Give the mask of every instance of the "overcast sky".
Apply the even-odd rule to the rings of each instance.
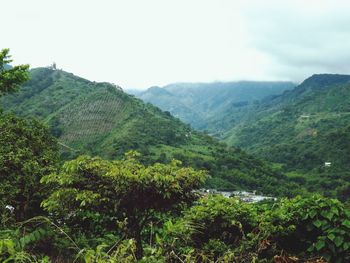
[[[241,1],[227,0],[27,0],[0,0],[1,20],[0,48],[10,48],[16,63],[29,63],[31,67],[46,66],[55,61],[58,67],[91,80],[112,82],[126,88],[145,88],[155,85],[163,85],[174,82],[191,81],[196,82],[243,80],[289,80],[298,82],[312,74],[325,72],[350,74],[350,1],[332,0],[247,0]]]

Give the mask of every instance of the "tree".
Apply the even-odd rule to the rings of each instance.
[[[29,70],[29,65],[20,65],[12,67],[8,64],[12,62],[11,57],[9,54],[9,49],[2,49],[0,52],[0,96],[2,96],[8,93],[12,93],[17,91],[20,85],[29,79],[28,68]]]
[[[39,183],[41,177],[46,174],[54,171],[54,165],[57,159],[57,145],[55,139],[51,136],[46,128],[38,122],[34,120],[27,120],[16,117],[11,114],[5,114],[0,111],[0,204],[2,208],[6,206],[13,206],[16,220],[23,220],[37,214],[43,195],[42,187]],[[8,64],[12,62],[8,49],[3,49],[0,53],[0,96],[17,91],[20,85],[30,78],[28,73],[29,65],[21,65],[12,67]]]
[[[167,254],[171,256],[173,250],[177,254],[181,254],[181,251],[185,251],[184,247],[190,248],[187,251],[191,250],[199,254],[206,253],[209,260],[204,262],[226,262],[218,259],[230,250],[240,246],[245,237],[245,233],[249,233],[258,226],[258,217],[257,210],[250,204],[245,203],[235,198],[227,198],[220,195],[207,195],[198,200],[195,205],[183,212],[183,217],[178,217],[175,222],[169,221],[164,225],[163,236],[163,247],[167,250]]]
[[[41,124],[37,121],[32,119],[26,120],[7,113],[0,113],[0,203],[4,206],[9,205],[15,208],[14,211],[17,221],[25,220],[37,214],[44,194],[43,187],[40,183],[41,177],[54,171],[57,158],[57,146],[56,141],[49,133],[46,127]]]
[[[142,239],[142,232],[144,228],[157,213],[169,211],[182,202],[188,202],[194,199],[193,189],[197,188],[205,180],[205,173],[201,171],[196,171],[191,168],[180,168],[180,161],[172,161],[169,165],[159,163],[146,167],[138,162],[136,158],[138,154],[130,151],[123,160],[110,162],[97,157],[93,158],[86,156],[82,156],[72,161],[66,162],[59,173],[46,176],[41,180],[45,184],[56,184],[57,188],[42,204],[45,209],[54,214],[67,225],[81,227],[83,231],[92,226],[102,225],[104,229],[115,230],[118,220],[126,220],[125,235],[136,240],[136,256],[139,260],[143,256]]]
[[[42,187],[39,182],[41,177],[45,174],[52,172],[55,168],[55,163],[57,159],[57,145],[55,140],[44,126],[37,121],[21,119],[11,114],[5,114],[0,111],[0,204],[2,209],[7,205],[14,208],[15,217],[17,221],[23,220],[37,214],[43,195]],[[17,91],[20,85],[29,79],[28,65],[21,65],[12,67],[8,64],[12,62],[8,49],[3,49],[0,53],[0,96]]]

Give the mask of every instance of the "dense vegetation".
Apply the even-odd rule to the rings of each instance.
[[[74,113],[65,106],[57,108],[57,112],[43,106],[45,102],[44,97],[36,104],[51,113],[44,120],[51,124],[50,129],[31,117],[18,117],[10,113],[0,112],[0,262],[99,262],[145,262],[293,262],[350,262],[350,211],[348,206],[335,199],[326,198],[319,195],[299,197],[261,203],[246,204],[234,197],[226,198],[219,195],[203,195],[196,191],[204,182],[208,175],[206,171],[184,166],[180,161],[174,160],[164,163],[149,160],[135,151],[130,151],[118,158],[105,154],[111,160],[82,155],[67,161],[59,160],[58,141],[51,133],[60,139],[73,131],[71,127],[62,125],[59,134],[57,130],[66,110],[74,117]],[[218,161],[210,164],[222,164],[222,175],[232,176],[231,181],[247,179],[251,183],[260,183],[256,187],[267,188],[275,183],[284,191],[291,187],[282,175],[272,172],[269,167],[238,150],[230,149],[202,134],[187,130],[191,135],[190,140],[205,140],[213,147],[217,147]],[[0,86],[1,95],[11,92],[28,78],[26,66],[12,67],[13,71],[3,67],[4,61],[8,63],[8,50],[3,50],[0,62],[0,78],[10,80]],[[96,130],[65,141],[72,144],[63,147],[77,147],[74,156],[84,151],[91,153],[81,138],[100,135],[107,130]],[[173,120],[171,116],[152,107],[145,106],[151,112],[160,113],[153,118],[165,116],[170,126]],[[81,105],[82,99],[78,91],[69,106]],[[106,84],[101,84],[116,94],[120,91]],[[171,146],[171,139],[167,148],[183,145],[181,141]],[[190,165],[192,156],[182,156]],[[83,105],[93,113],[100,112]],[[259,176],[255,182],[251,176]],[[11,97],[13,101],[19,97]],[[99,93],[93,93],[99,98]]]
[[[347,98],[350,93],[350,76],[325,74],[321,75],[315,75],[306,80],[292,91],[287,91],[282,95],[261,103],[248,111],[246,120],[228,132],[226,140],[231,144],[242,147],[252,153],[270,161],[281,164],[284,172],[289,172],[290,177],[297,181],[302,181],[311,191],[321,190],[328,195],[337,196],[344,200],[350,197],[349,193],[350,185],[349,160],[350,148],[349,139],[350,103]],[[330,167],[325,167],[326,162],[332,163]]]
[[[199,187],[204,178],[204,173],[195,171],[191,168],[181,168],[177,162],[168,165],[157,164],[146,167],[139,163],[134,153],[130,153],[124,160],[111,162],[97,158],[83,156],[68,162],[57,172],[42,177],[41,183],[49,189],[49,196],[41,202],[44,210],[35,217],[23,222],[14,221],[11,211],[3,211],[1,224],[7,226],[0,229],[0,257],[11,262],[137,262],[305,262],[347,262],[350,258],[350,210],[337,200],[315,196],[306,198],[282,199],[273,203],[260,203],[250,204],[244,203],[233,197],[229,198],[208,195],[200,198],[192,190]]]
[[[265,98],[247,83],[239,89],[232,88],[232,92],[236,91],[237,98],[233,92],[229,97],[224,87],[211,92],[221,94],[214,96],[208,95],[205,88],[200,85],[175,84],[164,88],[152,88],[138,96],[144,100],[149,101],[164,108],[171,107],[175,115],[178,109],[171,105],[177,105],[186,112],[193,112],[187,109],[190,102],[200,100],[194,105],[204,112],[214,113],[206,121],[212,135],[219,137],[230,145],[242,148],[252,154],[268,161],[275,163],[275,167],[288,176],[289,180],[301,184],[311,191],[318,191],[324,194],[346,200],[350,197],[350,186],[349,159],[350,151],[349,136],[350,106],[348,98],[350,94],[350,75],[321,74],[312,76],[294,89],[285,91],[279,95],[269,96]],[[246,96],[245,104],[243,100],[230,104],[225,103]],[[252,94],[261,101],[252,101]],[[182,98],[183,105],[179,103],[178,98]],[[330,167],[325,167],[325,163],[330,163]],[[219,109],[221,114],[215,114]],[[197,94],[202,92],[203,96]],[[272,89],[267,91],[272,93]]]
[[[62,152],[61,157],[66,160],[74,158],[82,154],[89,154],[93,156],[100,156],[107,159],[119,159],[129,150],[136,150],[142,154],[142,163],[147,164],[152,164],[156,162],[169,163],[174,158],[180,160],[184,165],[207,170],[211,176],[207,179],[206,186],[211,188],[254,190],[277,196],[292,196],[303,191],[299,186],[298,182],[294,182],[279,172],[275,172],[269,164],[253,157],[238,149],[230,148],[205,134],[195,131],[177,119],[153,106],[124,93],[119,87],[106,83],[99,83],[91,82],[60,70],[55,70],[48,68],[38,68],[30,71],[31,78],[18,93],[4,97],[1,101],[6,111],[11,112],[23,117],[35,117],[49,125],[52,134],[58,139]]]

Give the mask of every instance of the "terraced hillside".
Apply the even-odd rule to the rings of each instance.
[[[141,151],[144,163],[167,162],[174,158],[181,160],[184,164],[208,170],[211,176],[207,181],[207,186],[224,189],[245,189],[256,190],[275,195],[292,195],[303,190],[296,183],[291,181],[285,176],[273,170],[270,165],[247,154],[240,150],[228,147],[224,144],[204,134],[194,131],[186,124],[157,108],[123,92],[120,88],[108,83],[94,83],[63,71],[44,68],[39,68],[31,71],[31,80],[25,84],[20,93],[2,98],[1,105],[8,111],[13,111],[17,114],[26,117],[37,117],[49,125],[53,133],[58,139],[62,146],[62,155],[65,159],[84,154],[97,155],[111,159],[119,158],[127,151],[133,149]]]

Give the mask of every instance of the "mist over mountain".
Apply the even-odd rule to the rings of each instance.
[[[179,118],[193,127],[200,130],[206,130],[212,134],[217,134],[219,127],[214,123],[216,119],[229,114],[239,108],[245,107],[265,98],[280,94],[286,90],[294,88],[295,84],[291,82],[268,82],[246,81],[240,81],[236,82],[224,82],[202,83],[176,83],[161,87],[152,87],[145,91],[134,95],[146,102],[152,103],[163,110],[168,111],[173,115]]]

